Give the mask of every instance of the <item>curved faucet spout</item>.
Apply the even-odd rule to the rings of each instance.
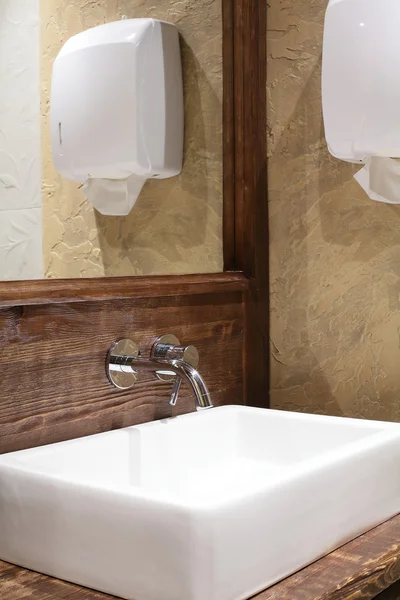
[[[188,363],[180,360],[167,360],[136,357],[138,358],[132,358],[126,366],[130,366],[133,371],[143,371],[156,373],[163,370],[172,372],[181,377],[190,385],[196,399],[196,410],[203,410],[213,408],[210,395],[206,385],[203,379],[198,371]]]

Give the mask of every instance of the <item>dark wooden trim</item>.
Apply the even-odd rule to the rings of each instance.
[[[234,0],[222,0],[223,40],[223,237],[224,271],[236,270],[235,247],[235,118],[235,75],[234,32],[233,22],[234,18]]]
[[[251,279],[245,305],[246,319],[244,356],[245,378],[244,400],[246,404],[267,407],[269,403],[269,331],[268,231],[266,120],[266,22],[267,3],[256,0],[234,0],[234,52],[235,142],[235,266]]]
[[[266,162],[267,158],[266,135],[266,21],[267,3],[256,0],[235,0],[234,23],[235,96],[235,234],[236,246],[235,253],[237,270],[243,271],[247,276],[255,279],[261,277],[261,272],[267,264],[265,251],[268,247],[267,194]]]
[[[383,591],[389,588],[400,579],[400,515],[354,540],[262,593],[253,598],[259,600],[373,600]],[[400,596],[382,596],[394,599],[400,598]]]
[[[93,301],[98,301],[134,298],[145,298],[193,295],[213,293],[225,293],[248,290],[249,282],[245,275],[239,272],[224,272],[226,273],[172,276],[127,277],[62,280],[8,282],[0,283],[0,307]]]

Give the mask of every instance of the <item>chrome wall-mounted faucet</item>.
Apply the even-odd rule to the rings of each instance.
[[[179,341],[174,335],[164,335],[156,340],[152,347],[149,358],[141,357],[138,345],[133,340],[123,339],[113,344],[108,353],[106,363],[106,370],[108,378],[112,385],[120,389],[129,389],[135,384],[140,372],[152,372],[160,381],[174,381],[174,386],[170,401],[171,406],[176,406],[182,381],[183,379],[190,385],[196,400],[196,410],[203,410],[213,407],[207,387],[197,368],[199,360],[199,353],[194,346],[181,346]]]

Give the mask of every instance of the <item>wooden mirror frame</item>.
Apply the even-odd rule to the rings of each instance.
[[[244,292],[245,329],[244,362],[246,372],[245,399],[249,404],[266,406],[268,393],[268,232],[266,154],[266,2],[259,0],[222,0],[223,42],[223,230],[224,272],[216,274],[166,276],[143,276],[58,280],[14,281],[0,283],[0,307],[108,300],[118,298],[132,298],[200,294],[240,290]]]

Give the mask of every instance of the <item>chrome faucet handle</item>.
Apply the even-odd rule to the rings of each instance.
[[[191,345],[186,346],[182,346],[177,338],[171,334],[167,334],[156,339],[153,345],[150,356],[155,359],[160,359],[170,361],[178,361],[187,363],[196,369],[199,362],[199,354],[197,348]],[[169,404],[174,407],[177,403],[182,380],[182,378],[166,368],[167,369],[157,371],[156,375],[159,380],[168,382],[175,381]]]
[[[125,390],[133,387],[136,382],[138,377],[138,373],[130,367],[132,359],[137,359],[140,355],[140,351],[138,345],[133,341],[129,339],[123,339],[114,343],[111,347],[107,355],[106,362],[106,372],[109,380],[116,388]]]

